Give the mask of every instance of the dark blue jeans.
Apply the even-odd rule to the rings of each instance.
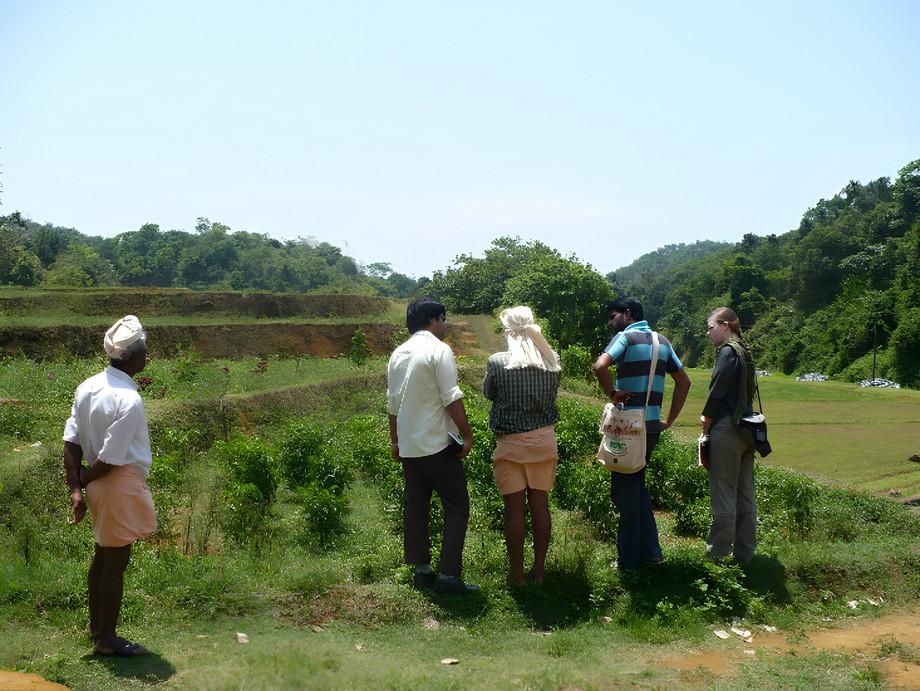
[[[617,539],[618,565],[620,569],[633,569],[638,567],[644,562],[656,562],[662,560],[662,553],[658,538],[657,526],[652,509],[650,497],[645,485],[645,467],[639,472],[632,474],[611,473],[611,498],[620,513]],[[648,433],[647,438],[646,463],[650,461],[652,453],[660,437],[658,433]]]

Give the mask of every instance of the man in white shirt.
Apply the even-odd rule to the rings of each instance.
[[[418,587],[433,585],[438,592],[467,593],[479,591],[479,586],[464,583],[461,578],[463,548],[469,516],[469,501],[465,471],[462,461],[469,453],[472,445],[472,435],[457,382],[456,364],[452,350],[442,342],[447,330],[445,307],[439,302],[423,297],[415,300],[407,307],[407,327],[412,336],[392,352],[388,367],[387,403],[392,457],[402,462],[405,483],[403,516],[405,561],[415,567],[414,583]],[[444,509],[444,532],[437,575],[430,568],[430,546],[429,523],[431,494],[434,490],[440,498]]]
[[[95,654],[133,656],[147,654],[146,647],[115,635],[123,591],[123,576],[129,561],[132,542],[153,535],[156,528],[156,514],[146,479],[153,461],[143,403],[132,377],[144,369],[147,358],[146,335],[137,317],[129,314],[114,324],[105,335],[104,346],[111,365],[102,372],[84,381],[77,389],[71,414],[64,431],[64,462],[70,494],[74,525],[82,521],[89,503],[94,533],[95,549],[88,575],[89,626]],[[84,457],[90,465],[81,465]]]

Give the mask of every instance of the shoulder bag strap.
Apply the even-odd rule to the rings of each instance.
[[[652,391],[655,373],[657,368],[657,364],[659,347],[659,340],[656,332],[652,331],[652,352],[649,376],[648,379],[647,393],[645,402],[645,406],[647,409],[649,403],[651,391]]]

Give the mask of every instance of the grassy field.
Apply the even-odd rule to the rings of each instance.
[[[473,508],[465,552],[466,578],[483,586],[482,594],[468,598],[415,591],[401,559],[398,469],[389,459],[383,407],[383,356],[358,365],[345,358],[254,358],[211,360],[193,356],[154,360],[142,375],[156,456],[151,482],[162,523],[156,539],[136,546],[127,577],[122,633],[146,644],[154,653],[143,660],[114,660],[91,657],[85,630],[85,567],[93,544],[88,524],[68,529],[58,438],[76,385],[105,364],[97,357],[36,363],[23,359],[0,360],[0,400],[0,441],[0,668],[33,672],[76,689],[171,688],[193,689],[380,688],[784,688],[871,689],[920,683],[920,521],[902,506],[863,494],[825,488],[825,482],[880,493],[919,491],[918,468],[906,458],[919,451],[920,391],[862,390],[836,382],[804,383],[780,376],[762,379],[762,389],[775,452],[757,470],[761,519],[759,555],[749,567],[707,563],[701,537],[709,522],[704,473],[693,467],[692,441],[708,383],[709,371],[689,370],[694,383],[682,420],[657,451],[652,486],[666,564],[631,573],[617,571],[606,471],[584,463],[596,446],[596,413],[591,384],[571,384],[558,428],[563,457],[553,501],[554,531],[545,585],[508,590],[503,540],[494,520],[501,505],[492,483],[486,403],[475,393],[485,354],[460,358],[477,444],[467,464]],[[257,460],[277,481],[277,490],[241,524],[232,482],[244,457]],[[291,479],[288,448],[294,448],[325,474],[333,467],[348,471],[339,505]],[[504,346],[491,317],[458,315],[485,353]],[[733,633],[723,641],[713,631],[730,629],[734,615],[755,635],[749,644]],[[820,484],[782,470],[781,465],[821,479]]]
[[[842,382],[801,382],[790,376],[775,375],[759,379],[773,452],[763,463],[775,464],[806,473],[823,481],[884,494],[892,490],[904,496],[920,494],[920,464],[909,460],[912,455],[920,453],[920,390],[860,388],[854,384]],[[688,369],[693,385],[683,413],[676,426],[680,436],[688,441],[695,438],[699,431],[698,416],[705,400],[710,374],[708,370]]]
[[[920,641],[908,633],[893,641],[873,634],[859,651],[810,645],[807,635],[829,617],[839,629],[882,614],[894,622],[911,621],[912,588],[883,586],[864,588],[841,573],[825,580],[815,597],[801,591],[802,581],[780,576],[775,553],[768,550],[750,569],[751,587],[771,602],[742,625],[755,631],[754,643],[746,645],[736,635],[723,642],[712,634],[714,627],[728,629],[730,616],[707,623],[707,615],[692,607],[670,616],[655,602],[679,602],[688,591],[702,556],[699,541],[676,536],[670,515],[659,516],[667,565],[626,578],[611,570],[614,546],[599,540],[575,513],[557,509],[546,585],[510,592],[503,582],[503,549],[496,533],[473,526],[466,547],[468,578],[484,585],[479,597],[439,596],[413,590],[400,560],[400,539],[387,526],[378,489],[358,481],[351,493],[347,529],[329,552],[294,546],[241,550],[188,558],[161,547],[139,544],[127,576],[123,634],[142,640],[155,654],[138,660],[113,660],[88,656],[81,588],[84,565],[79,557],[56,563],[5,558],[0,563],[0,667],[26,670],[78,689],[171,688],[195,689],[400,688],[539,688],[698,687],[867,689],[884,687],[887,665],[917,665]],[[783,557],[783,568],[790,572],[815,567],[831,557],[811,549]],[[867,595],[886,598],[881,609],[865,604]],[[760,624],[778,625],[780,633],[767,637]],[[859,612],[846,607],[848,598],[861,599]],[[88,552],[85,526],[82,539],[72,545]],[[245,633],[250,643],[238,643],[237,633]],[[446,657],[459,660],[455,666],[440,663]]]

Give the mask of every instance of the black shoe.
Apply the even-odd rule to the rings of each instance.
[[[475,593],[480,591],[480,586],[477,585],[464,583],[461,579],[457,577],[438,574],[434,584],[434,588],[436,592],[444,594],[466,594]]]
[[[432,571],[427,572],[415,572],[413,575],[413,584],[416,589],[426,589],[434,586],[437,576],[436,572]]]

